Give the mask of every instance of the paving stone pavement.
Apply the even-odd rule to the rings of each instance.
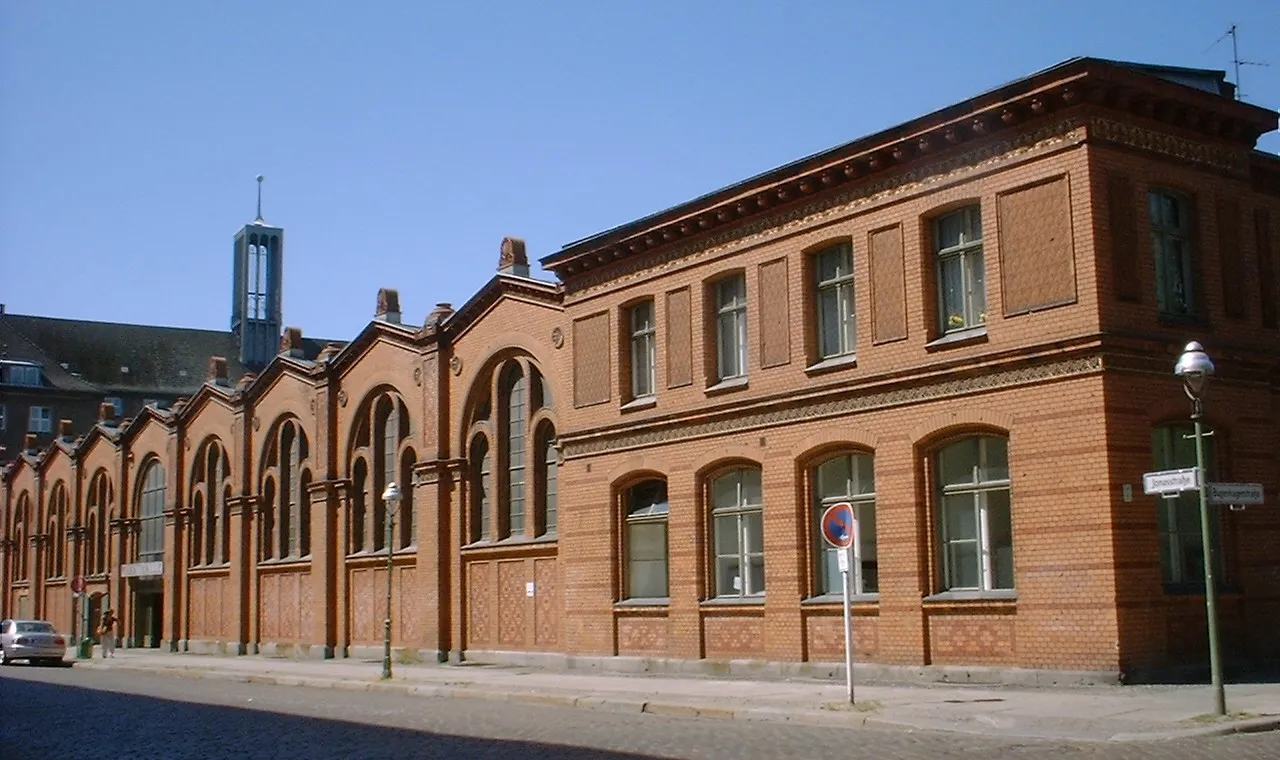
[[[737,679],[580,673],[500,666],[395,665],[392,681],[380,681],[380,662],[353,659],[301,660],[255,656],[215,656],[122,650],[112,659],[75,660],[76,669],[124,669],[202,679],[408,694],[416,696],[538,704],[622,713],[645,713],[739,721],[784,722],[833,727],[878,727],[958,732],[979,735],[1089,741],[1131,741],[1280,729],[1280,683],[1228,685],[1229,720],[1210,719],[1211,693],[1207,686],[1126,686],[1049,688],[857,684],[855,706],[847,705],[843,682],[804,680],[753,681]]]
[[[0,670],[0,686],[8,707],[0,725],[0,748],[6,756],[76,760],[93,758],[235,759],[302,758],[309,760],[408,758],[523,760],[563,759],[637,760],[643,758],[759,760],[785,758],[932,760],[936,758],[1056,758],[1096,760],[1260,760],[1280,757],[1280,732],[1146,742],[1082,742],[912,730],[746,722],[578,709],[515,702],[493,703],[388,692],[301,688],[210,679],[183,679],[126,668],[29,668],[19,666]]]

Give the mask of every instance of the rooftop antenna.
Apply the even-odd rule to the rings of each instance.
[[[262,184],[264,180],[264,176],[260,174],[255,177],[258,185],[257,194],[257,212],[256,221],[260,222],[264,221],[262,214]]]
[[[1238,51],[1238,40],[1237,25],[1232,24],[1226,32],[1207,49],[1205,53],[1214,48],[1228,36],[1232,38],[1232,61],[1234,68],[1236,90],[1235,95],[1237,100],[1243,100],[1243,94],[1240,73],[1240,66],[1249,65],[1265,67],[1268,63],[1241,60]]]

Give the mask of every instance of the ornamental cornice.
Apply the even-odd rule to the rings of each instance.
[[[1093,118],[1089,124],[1089,138],[1123,145],[1140,150],[1218,169],[1247,178],[1249,171],[1249,152],[1244,147],[1216,145],[1181,137],[1162,131],[1104,118]]]
[[[784,424],[841,416],[853,413],[931,401],[1099,372],[1103,369],[1103,357],[1095,355],[1010,369],[871,393],[848,392],[838,398],[820,397],[810,401],[781,408],[775,406],[746,411],[736,410],[723,418],[689,423],[679,422],[638,431],[628,430],[564,442],[565,459],[772,427]]]

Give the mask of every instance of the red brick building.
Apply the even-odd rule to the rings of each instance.
[[[1206,642],[1199,525],[1193,496],[1170,501],[1142,495],[1143,472],[1188,464],[1188,403],[1171,368],[1186,341],[1200,340],[1218,364],[1207,401],[1212,480],[1263,482],[1268,504],[1237,511],[1214,507],[1223,648],[1229,662],[1277,658],[1280,617],[1280,341],[1276,247],[1280,234],[1280,158],[1254,150],[1258,136],[1276,128],[1277,113],[1237,101],[1222,73],[1075,59],[961,103],[567,246],[542,261],[559,283],[531,280],[523,242],[504,239],[497,276],[457,310],[440,303],[420,325],[403,319],[395,290],[380,291],[376,317],[354,340],[307,357],[299,330],[286,329],[278,357],[233,384],[222,359],[212,358],[206,384],[188,400],[25,452],[4,472],[3,612],[72,625],[71,578],[84,575],[92,600],[120,611],[126,645],[340,657],[380,648],[390,551],[394,645],[406,658],[561,661],[584,666],[820,668],[842,659],[838,575],[817,531],[822,506],[846,499],[855,505],[859,530],[854,567],[856,659],[884,666],[988,666],[1129,675],[1205,659]],[[394,481],[403,494],[388,544],[383,489]]]

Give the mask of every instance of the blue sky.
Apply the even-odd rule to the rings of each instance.
[[[1239,25],[1242,58],[1271,64],[1243,68],[1245,99],[1280,109],[1280,3],[1273,0],[1164,0],[805,2],[718,0],[439,2],[285,0],[196,2],[5,0],[0,6],[0,298],[13,312],[226,329],[229,317],[232,234],[254,216],[255,174],[266,174],[264,216],[286,229],[285,321],[316,337],[350,338],[372,315],[379,286],[398,287],[406,320],[420,322],[438,300],[461,304],[492,275],[503,235],[524,237],[532,259],[555,252],[560,246],[805,155],[907,120],[1080,54],[1222,70],[1232,68],[1229,39],[1208,50],[1233,22]],[[1259,146],[1280,153],[1280,136],[1272,132]]]

